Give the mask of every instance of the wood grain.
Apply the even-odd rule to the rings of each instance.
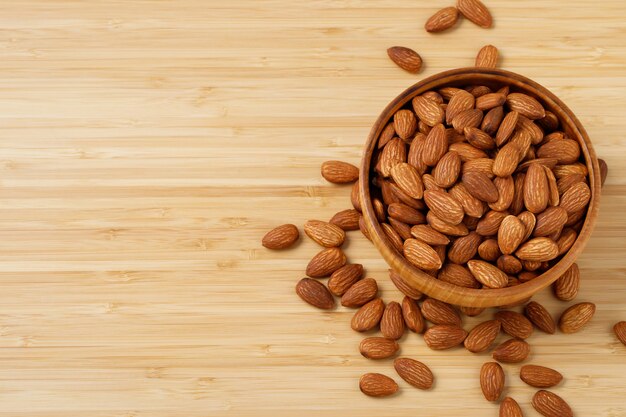
[[[596,319],[580,334],[530,337],[533,363],[555,367],[566,379],[555,391],[569,402],[578,416],[626,417],[626,350],[611,333],[613,323],[626,319],[624,259],[626,248],[623,112],[626,102],[626,5],[623,1],[489,0],[496,26],[482,31],[465,20],[449,32],[432,36],[422,30],[423,21],[444,4],[406,0],[340,0],[134,1],[4,0],[0,6],[0,115],[0,231],[0,415],[9,417],[320,416],[406,415],[477,416],[496,415],[497,407],[482,400],[476,375],[488,355],[471,355],[462,350],[431,352],[415,334],[402,339],[402,354],[427,363],[436,375],[434,389],[422,393],[396,378],[390,361],[370,362],[358,354],[359,335],[349,329],[350,310],[321,313],[299,301],[293,289],[316,245],[305,238],[293,251],[277,253],[261,248],[260,239],[267,230],[286,221],[302,225],[309,218],[327,219],[349,205],[349,188],[325,183],[318,174],[321,162],[331,158],[357,163],[371,125],[389,100],[421,77],[473,63],[477,50],[490,42],[502,53],[502,66],[544,84],[572,108],[592,137],[597,154],[607,160],[610,172],[603,194],[597,227],[579,263],[584,282],[578,299],[597,302]],[[386,275],[386,265],[370,243],[353,231],[345,248],[351,261],[364,263],[368,275],[378,279],[386,300],[400,299]],[[383,372],[399,380],[401,393],[384,400],[365,398],[358,390],[358,378],[364,372]],[[426,64],[419,77],[397,69],[384,52],[394,44],[418,49]],[[533,392],[517,378],[518,366],[506,366],[508,395],[515,397],[529,416],[536,416],[529,405]],[[535,298],[556,315],[568,307],[545,292]]]

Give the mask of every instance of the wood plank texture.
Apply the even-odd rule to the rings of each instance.
[[[328,218],[349,205],[349,187],[327,185],[319,175],[320,162],[332,158],[358,163],[368,130],[380,111],[397,94],[420,78],[446,69],[471,65],[479,48],[489,42],[501,48],[503,67],[537,80],[561,97],[583,122],[610,169],[598,225],[579,264],[584,278],[579,299],[598,303],[597,316],[584,332],[571,336],[534,334],[532,363],[554,366],[566,379],[555,391],[570,403],[578,416],[626,417],[626,350],[610,332],[613,322],[626,319],[626,221],[626,145],[623,126],[626,101],[626,3],[622,0],[595,2],[579,0],[489,0],[496,27],[484,31],[464,20],[453,31],[433,36],[422,31],[423,21],[446,3],[411,0],[204,0],[137,0],[133,1],[5,0],[0,5],[0,393],[0,417],[325,416],[497,416],[497,407],[483,400],[477,380],[480,365],[490,357],[462,351],[432,352],[413,333],[402,340],[402,354],[423,360],[437,377],[433,391],[421,392],[402,382],[400,395],[384,400],[367,399],[357,389],[359,374],[382,371],[397,379],[389,361],[370,362],[357,353],[360,336],[349,329],[350,310],[321,313],[299,301],[292,289],[317,246],[305,239],[289,252],[269,252],[259,245],[263,233],[279,223]],[[346,251],[351,261],[364,263],[368,275],[378,279],[386,300],[400,299],[377,252],[358,232],[350,232]],[[386,57],[385,48],[396,44],[416,48],[425,60],[425,71],[417,77],[397,69]],[[518,380],[518,366],[506,366],[508,393],[519,401],[528,417],[537,415],[529,404],[534,391]],[[536,297],[556,315],[567,307],[545,292]]]

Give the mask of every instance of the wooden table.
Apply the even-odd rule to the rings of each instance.
[[[395,376],[390,361],[371,362],[358,355],[360,335],[349,329],[350,310],[320,313],[299,300],[292,290],[317,246],[305,238],[293,251],[274,253],[259,246],[262,235],[276,224],[326,218],[349,205],[349,188],[327,184],[319,175],[320,162],[333,158],[357,163],[369,128],[388,101],[419,78],[447,69],[471,65],[477,50],[488,42],[500,47],[503,67],[527,75],[552,89],[575,111],[595,141],[596,152],[607,160],[610,170],[596,231],[579,263],[584,279],[579,300],[595,301],[599,309],[590,327],[575,336],[534,334],[531,362],[556,367],[567,379],[555,391],[569,401],[578,416],[626,417],[626,350],[610,332],[614,322],[626,319],[626,222],[626,145],[623,126],[626,103],[626,5],[625,1],[488,0],[497,26],[484,31],[464,20],[451,32],[435,36],[424,33],[422,24],[435,9],[454,3],[410,0],[63,1],[59,0],[4,0],[0,6],[0,115],[0,230],[0,415],[10,417],[278,416],[496,416],[498,407],[483,400],[476,378],[481,364],[490,357],[460,350],[433,352],[413,333],[402,340],[402,354],[425,361],[437,375],[434,390],[422,393],[401,381],[401,394],[383,401],[364,397],[357,389],[358,375],[373,370]],[[346,249],[351,261],[364,263],[368,275],[378,279],[385,300],[400,299],[376,250],[357,232],[351,232]],[[387,59],[385,48],[396,44],[416,48],[425,60],[425,70],[418,77],[399,70]],[[528,403],[534,391],[518,380],[518,366],[506,366],[508,393],[522,403],[527,416],[537,416]],[[567,307],[546,292],[537,297],[555,316]]]

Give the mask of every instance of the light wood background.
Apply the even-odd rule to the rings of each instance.
[[[396,377],[390,361],[370,362],[357,353],[360,336],[349,329],[350,310],[322,314],[300,301],[292,290],[317,246],[305,238],[294,250],[278,253],[260,247],[261,235],[277,224],[327,218],[349,205],[349,188],[326,184],[319,175],[319,165],[328,158],[357,162],[370,126],[389,100],[421,77],[447,69],[471,65],[477,50],[488,42],[500,47],[503,67],[542,82],[568,103],[585,125],[610,168],[598,225],[580,264],[584,279],[579,299],[598,303],[596,318],[584,332],[572,336],[535,334],[530,340],[534,351],[530,362],[556,367],[567,379],[555,391],[569,401],[578,416],[626,417],[626,349],[611,334],[612,323],[626,319],[625,212],[626,4],[623,0],[489,0],[497,26],[484,31],[465,21],[452,31],[434,37],[421,30],[427,16],[454,1],[384,0],[213,0],[149,1],[2,0],[0,10],[0,415],[10,417],[281,416],[496,416],[497,408],[483,399],[476,379],[480,365],[490,357],[461,351],[431,352],[414,333],[402,340],[402,354],[425,361],[436,374],[436,387],[426,393],[402,383],[399,395],[382,401],[363,397],[356,385],[360,374],[374,370]],[[346,248],[350,261],[364,263],[368,275],[378,279],[385,300],[400,299],[386,276],[386,266],[370,243],[353,231]],[[385,49],[395,44],[416,48],[424,57],[425,69],[418,77],[399,70],[387,59]],[[508,392],[522,404],[528,416],[537,416],[528,403],[534,391],[518,380],[518,366],[506,366]],[[546,293],[537,297],[556,315],[566,307]]]

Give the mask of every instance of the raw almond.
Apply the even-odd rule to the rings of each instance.
[[[462,162],[467,162],[467,161],[479,158],[487,158],[488,156],[485,152],[481,150],[476,148],[468,143],[462,142],[458,142],[456,143],[452,143],[449,148],[449,151],[453,151],[458,153],[460,157]]]
[[[386,126],[381,133],[378,140],[378,149],[382,149],[395,135],[395,130],[393,124],[393,122],[389,122]]]
[[[341,296],[355,283],[360,280],[363,274],[363,266],[360,264],[347,264],[332,273],[328,282],[328,287],[332,295]]]
[[[428,347],[434,350],[445,350],[459,345],[463,342],[467,335],[466,331],[459,327],[454,325],[435,325],[427,330],[424,335],[424,340]]]
[[[545,307],[534,301],[532,301],[526,305],[524,309],[524,313],[529,320],[538,328],[544,332],[550,334],[554,334],[556,330],[556,325],[552,317]]]
[[[478,316],[484,312],[486,308],[476,307],[471,307],[461,306],[460,309],[463,314],[469,317],[473,317]]]
[[[533,326],[529,320],[521,314],[513,311],[500,311],[495,314],[495,318],[501,322],[503,331],[514,338],[525,339],[531,336],[533,332]]]
[[[332,247],[341,246],[345,239],[345,231],[339,227],[333,224],[318,220],[310,220],[305,223],[304,228],[305,233],[313,240],[320,245],[326,247]]]
[[[416,333],[422,333],[425,328],[425,323],[419,307],[415,301],[411,297],[405,296],[402,302],[402,314],[407,328],[412,331]]]
[[[493,173],[499,177],[508,177],[514,172],[520,159],[520,149],[515,143],[508,143],[499,150],[494,160],[492,169]]]
[[[383,300],[378,297],[362,306],[354,315],[351,322],[351,328],[356,331],[361,332],[370,330],[376,327],[379,323],[382,317],[385,307]]]
[[[386,219],[385,209],[384,204],[381,200],[377,198],[373,198],[371,201],[374,212],[378,221],[383,223]]]
[[[360,390],[366,395],[374,397],[386,397],[395,394],[398,390],[398,384],[392,379],[382,374],[376,373],[368,373],[361,376],[359,383]]]
[[[512,202],[509,208],[510,214],[519,215],[524,209],[524,193],[525,173],[518,173],[514,178],[514,197]]]
[[[497,234],[503,220],[508,216],[508,212],[502,212],[491,210],[478,222],[476,230],[477,233],[483,236],[491,236]]]
[[[428,225],[416,225],[411,228],[411,235],[417,239],[422,241],[427,244],[432,245],[447,245],[449,242],[449,238],[445,235],[435,230]]]
[[[496,362],[487,362],[482,365],[480,373],[480,381],[481,389],[485,398],[489,401],[497,401],[500,397],[504,388],[505,378],[504,372],[501,366]]]
[[[536,392],[532,399],[532,405],[536,411],[546,417],[573,417],[573,413],[569,405],[559,396],[549,391],[541,390]]]
[[[448,143],[446,138],[445,127],[441,124],[436,124],[431,130],[426,138],[422,152],[422,161],[428,166],[435,166],[448,150]]]
[[[501,255],[497,260],[496,264],[499,269],[508,274],[511,275],[517,274],[522,271],[523,267],[522,263],[518,259],[511,255]]]
[[[512,112],[507,113],[500,125],[496,135],[496,143],[498,147],[499,147],[506,143],[509,139],[513,133],[517,125],[519,117],[519,113],[515,111],[510,111]]]
[[[464,342],[466,349],[474,353],[479,353],[488,350],[497,337],[500,331],[501,325],[500,321],[496,320],[490,320],[481,323],[474,327],[469,333]]]
[[[562,165],[557,165],[554,170],[554,173],[557,179],[567,175],[576,174],[581,174],[587,177],[588,173],[588,170],[586,166],[582,164],[577,162],[578,163]]]
[[[493,358],[499,362],[508,363],[518,363],[524,361],[530,353],[530,346],[525,341],[517,339],[510,339],[497,346],[493,352]]]
[[[537,157],[542,158],[553,158],[557,159],[559,165],[575,163],[580,157],[580,146],[575,140],[569,139],[561,139],[563,140],[551,141],[542,145],[541,145],[537,151]]]
[[[303,278],[296,284],[296,292],[302,300],[315,307],[322,309],[331,309],[334,307],[335,303],[333,296],[321,282],[310,278]]]
[[[466,236],[460,237],[453,242],[448,252],[448,260],[457,264],[464,264],[474,257],[483,238],[477,232],[471,232]]]
[[[457,152],[448,152],[442,156],[435,167],[432,171],[432,174],[436,182],[440,187],[447,188],[455,184],[461,170],[461,159]]]
[[[484,111],[489,110],[500,107],[504,104],[506,100],[506,96],[502,94],[498,93],[489,93],[479,97],[476,101],[476,108]],[[497,55],[496,58],[497,61]]]
[[[375,298],[378,292],[378,287],[376,281],[371,278],[366,278],[357,282],[345,292],[341,299],[342,306],[347,307],[360,307]]]
[[[494,175],[492,171],[493,165],[493,159],[487,158],[476,158],[463,163],[461,171],[464,173],[472,171],[480,172],[486,175],[489,179],[493,179],[495,175]]]
[[[613,328],[614,332],[617,337],[621,342],[623,344],[626,346],[626,321],[622,321],[617,323],[616,323]]]
[[[360,213],[354,209],[347,209],[341,211],[337,213],[330,219],[329,223],[333,224],[339,227],[345,231],[358,230],[358,222]]]
[[[405,223],[399,221],[391,217],[388,218],[389,223],[393,229],[397,232],[400,237],[405,240],[409,238],[411,238],[411,226]]]
[[[440,269],[442,265],[442,262],[436,251],[429,245],[417,239],[407,239],[404,243],[404,254],[407,260],[419,268],[425,270]]]
[[[488,86],[480,85],[472,85],[467,87],[466,86],[465,90],[471,93],[474,97],[478,98],[484,95],[492,93],[492,91]]]
[[[438,300],[429,298],[422,303],[421,310],[422,314],[426,319],[434,324],[447,324],[460,326],[461,322],[461,317],[454,307],[448,304]]]
[[[538,388],[549,388],[557,385],[562,381],[563,377],[558,371],[547,367],[535,365],[524,365],[520,370],[520,378],[528,385]]]
[[[553,172],[551,169],[544,165],[544,169],[548,183],[549,195],[548,205],[553,206],[558,206],[560,203],[560,195],[558,189],[558,184]]]
[[[462,183],[471,195],[480,200],[489,203],[497,202],[499,195],[497,189],[491,180],[483,173],[476,171],[471,171],[463,174],[462,179]]]
[[[451,236],[466,236],[469,232],[466,225],[462,223],[455,225],[446,222],[438,217],[433,213],[429,211],[426,216],[427,222],[433,229],[444,234]]]
[[[365,357],[369,359],[386,359],[396,354],[399,349],[399,345],[395,340],[383,337],[369,337],[362,340],[359,346],[360,353]]]
[[[398,66],[406,71],[413,73],[417,73],[420,72],[422,64],[422,60],[419,54],[413,50],[409,48],[398,46],[393,46],[395,47],[388,48],[387,52],[390,59]]]
[[[533,236],[548,236],[562,229],[567,221],[568,217],[567,211],[561,207],[549,207],[544,212],[540,213],[536,216],[536,225],[533,232]]]
[[[487,45],[482,47],[478,53],[475,62],[475,67],[492,68],[496,68],[498,60],[498,50],[495,46],[491,45]],[[501,95],[504,99],[497,106],[502,105],[506,99],[506,96]],[[480,105],[476,107],[485,110]],[[491,108],[496,106],[491,106]]]
[[[484,207],[482,202],[467,191],[467,189],[463,183],[457,183],[449,190],[449,194],[458,202],[459,202],[468,216],[476,217],[480,217],[483,215]]]
[[[367,239],[371,241],[372,240],[369,232],[365,224],[364,218],[362,215],[359,219],[359,228],[362,233]]]
[[[384,337],[392,339],[397,339],[401,338],[405,330],[405,325],[400,304],[394,301],[388,304],[385,309],[380,324],[381,333],[382,333]]]
[[[485,115],[481,124],[481,129],[491,136],[495,135],[499,128],[503,120],[504,116],[504,110],[502,106],[500,106],[492,109]]]
[[[464,130],[464,134],[468,142],[473,146],[479,149],[484,150],[490,150],[496,148],[495,142],[491,136],[484,132],[480,129],[476,127],[466,127]]]
[[[411,286],[396,272],[390,269],[389,274],[391,280],[399,291],[400,291],[405,295],[415,300],[419,300],[422,297],[422,293],[415,289]]]
[[[508,176],[506,177],[497,177],[492,181],[496,187],[498,191],[499,197],[497,201],[493,203],[489,203],[489,207],[493,210],[498,211],[504,211],[508,209],[511,205],[513,201],[515,190],[514,180],[512,176]]]
[[[446,263],[438,273],[438,280],[449,283],[460,287],[473,288],[480,288],[481,284],[474,277],[466,267],[452,263]]]
[[[438,217],[448,223],[455,225],[459,224],[463,220],[464,214],[463,207],[452,197],[446,193],[441,191],[428,190],[424,192],[423,198],[428,208]]]
[[[355,182],[359,177],[359,171],[357,167],[348,163],[340,161],[325,161],[321,167],[321,175],[328,181],[332,183],[342,184]]]
[[[430,369],[424,363],[408,358],[397,358],[394,362],[394,367],[399,376],[409,384],[419,389],[425,390],[430,389],[434,381],[434,377]]]
[[[488,9],[481,1],[477,0],[458,0],[457,7],[461,14],[469,20],[481,27],[486,28],[491,27],[492,23],[492,17]]]
[[[470,260],[467,264],[470,271],[475,278],[484,285],[489,288],[502,288],[506,286],[508,282],[508,276],[495,266],[487,262],[479,260]]]
[[[532,213],[528,211],[524,211],[518,215],[518,219],[524,224],[525,228],[525,233],[523,241],[526,241],[532,234],[534,230],[536,223],[536,216]]]
[[[585,181],[585,176],[581,174],[577,173],[563,176],[557,180],[557,187],[559,194],[563,194],[566,191],[572,186],[580,182]]]
[[[431,174],[425,174],[422,176],[422,180],[424,184],[425,190],[427,190],[445,192],[445,189],[439,186],[436,182],[434,178]]]
[[[417,96],[412,101],[412,105],[415,112],[419,119],[425,123],[429,126],[433,127],[438,124],[442,123],[444,119],[444,112],[437,102],[434,101],[422,96]]]
[[[455,7],[447,7],[438,11],[432,16],[429,18],[425,24],[425,30],[428,32],[440,32],[445,30],[455,25],[458,19],[458,9]]]
[[[393,203],[389,205],[387,210],[389,216],[398,220],[404,223],[412,225],[423,224],[426,220],[424,215],[419,211],[405,204],[401,203]]]
[[[574,213],[586,207],[591,197],[591,192],[587,184],[583,182],[580,182],[573,185],[566,191],[565,191],[561,197],[560,206],[566,210],[568,214]]]
[[[394,114],[394,118],[393,122],[395,131],[401,139],[406,140],[413,137],[413,136],[417,130],[417,126],[418,122],[416,116],[411,110],[403,109],[398,111]]]
[[[400,236],[391,225],[385,223],[381,223],[381,227],[387,238],[389,242],[399,253],[403,253],[403,240]]]
[[[452,125],[457,133],[462,133],[466,127],[476,127],[480,126],[483,118],[483,111],[476,109],[469,109],[459,113],[452,121]]]
[[[524,204],[529,211],[536,214],[545,210],[548,204],[550,195],[547,179],[544,168],[538,164],[531,164],[528,168],[524,183]]]
[[[510,109],[517,112],[521,115],[533,120],[545,117],[545,111],[542,105],[534,98],[522,93],[512,93],[507,96],[507,103]]]
[[[537,237],[523,243],[515,253],[516,257],[522,260],[543,262],[551,260],[557,257],[559,250],[557,245],[552,239],[545,237]]]
[[[391,169],[396,165],[400,163],[406,162],[407,156],[405,143],[399,138],[392,138],[385,146],[381,152],[380,157],[380,171],[385,177],[389,177],[391,174]]]
[[[463,111],[473,109],[475,102],[475,97],[470,93],[464,90],[459,90],[450,100],[447,107],[446,112],[446,122],[448,125],[452,123],[452,121],[456,115]]]
[[[416,199],[420,199],[423,197],[424,187],[420,176],[414,167],[406,163],[397,163],[390,171],[392,177],[400,189],[401,189],[411,197]]]
[[[523,413],[520,406],[514,399],[510,397],[506,397],[500,404],[499,417],[523,417]]]
[[[498,244],[501,252],[506,255],[512,254],[522,242],[526,233],[526,227],[515,215],[507,215],[502,221],[498,233]]]
[[[584,302],[573,305],[563,312],[559,320],[559,329],[564,333],[575,333],[581,330],[591,319],[595,313],[596,307],[593,303]]]
[[[534,158],[536,159],[531,159],[524,162],[519,165],[516,171],[521,172],[519,171],[524,171],[532,164],[539,164],[551,171],[556,167],[557,161],[555,158]]]
[[[478,250],[478,254],[483,260],[492,262],[496,261],[501,254],[497,241],[498,240],[492,239],[487,239],[479,245]]]
[[[276,250],[285,249],[293,245],[299,239],[299,232],[297,227],[292,224],[284,224],[273,229],[264,236],[262,240],[262,244],[265,248]]]
[[[359,211],[357,212],[362,212],[362,209],[360,201],[359,192],[359,181],[355,182],[351,189],[351,202],[355,210]]]
[[[389,186],[400,202],[413,208],[419,210],[425,208],[425,204],[421,200],[417,200],[410,196],[394,183],[390,183]]]
[[[564,228],[558,240],[557,241],[557,245],[559,249],[559,256],[565,254],[572,247],[575,242],[577,238],[577,233],[574,229],[568,228]]]
[[[328,248],[321,251],[312,258],[306,268],[306,273],[309,277],[318,278],[329,276],[334,272],[343,266],[344,266],[347,260],[345,254],[338,248],[334,247],[332,248]]]

